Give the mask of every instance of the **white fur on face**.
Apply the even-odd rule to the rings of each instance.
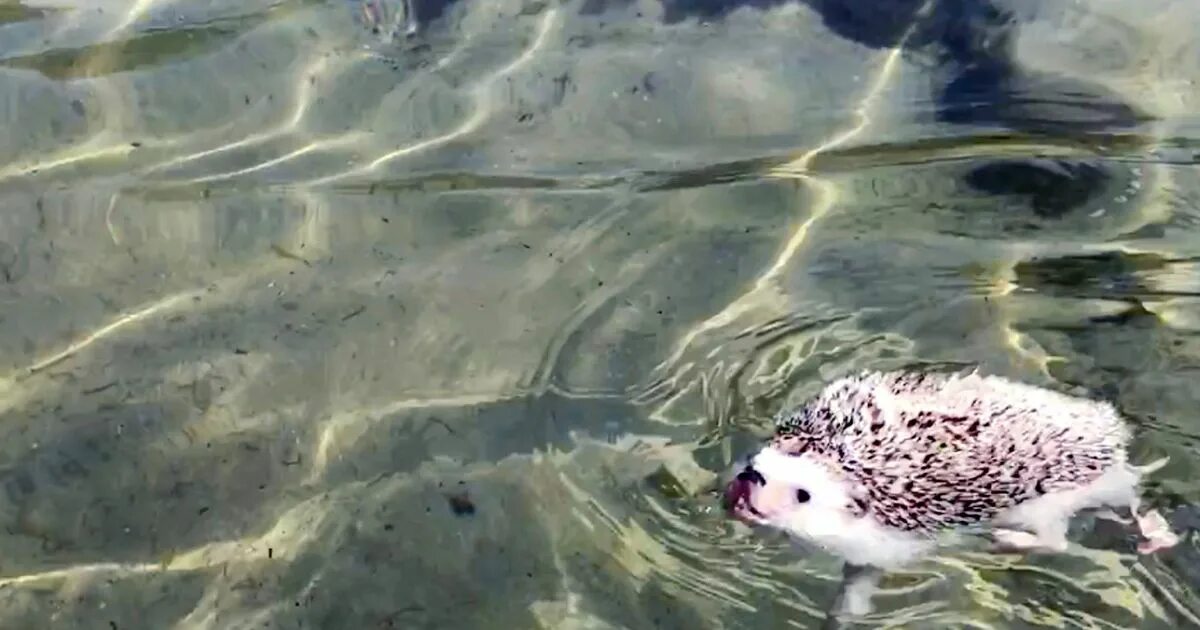
[[[768,446],[756,454],[750,464],[766,481],[766,485],[751,487],[750,502],[768,524],[784,531],[795,538],[814,544],[857,564],[887,567],[903,564],[926,550],[926,543],[911,535],[884,527],[868,515],[856,517],[852,509],[850,488],[811,455],[794,456]],[[795,498],[798,490],[805,490],[810,498],[802,504]]]
[[[768,446],[753,457],[751,465],[767,481],[765,485],[752,488],[751,504],[771,522],[786,529],[801,527],[797,533],[806,537],[822,535],[827,528],[838,528],[846,519],[851,518],[849,493],[844,483],[837,479],[810,455],[794,456]],[[797,500],[797,492],[802,490],[808,494],[808,501],[802,503]]]
[[[763,449],[753,457],[751,466],[769,479],[806,489],[811,485],[824,489],[837,490],[840,483],[809,455],[791,455],[772,447],[768,447]],[[816,493],[808,490],[815,497]]]

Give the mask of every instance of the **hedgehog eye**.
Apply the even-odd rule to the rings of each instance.
[[[796,498],[799,503],[804,503],[808,502],[811,498],[810,494],[806,490],[802,489],[798,489],[796,492]]]

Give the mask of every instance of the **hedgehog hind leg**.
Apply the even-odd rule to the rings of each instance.
[[[1139,543],[1137,547],[1138,552],[1144,555],[1153,553],[1159,550],[1173,547],[1179,543],[1179,536],[1173,532],[1165,518],[1156,510],[1151,510],[1137,517],[1138,529],[1145,540]]]
[[[1140,514],[1140,496],[1132,486],[1127,497],[1126,506],[1130,512],[1142,538],[1137,547],[1139,554],[1148,555],[1160,550],[1170,548],[1178,544],[1180,540],[1179,536],[1171,530],[1170,525],[1163,515],[1154,508]],[[1135,486],[1147,476],[1164,467],[1169,461],[1169,456],[1147,464],[1139,466],[1128,465],[1136,479]]]
[[[1129,506],[1137,525],[1138,530],[1144,540],[1140,542],[1137,547],[1139,554],[1148,555],[1160,550],[1170,548],[1178,544],[1180,540],[1179,536],[1171,530],[1169,523],[1161,513],[1153,508],[1139,515],[1139,500],[1134,497]]]

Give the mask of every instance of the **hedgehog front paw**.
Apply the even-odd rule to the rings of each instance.
[[[840,604],[836,611],[839,616],[861,617],[870,614],[874,610],[872,599],[877,591],[882,572],[876,568],[855,566],[847,564],[844,568],[843,579],[840,596]]]
[[[1131,525],[1133,521],[1119,514],[1115,510],[1105,508],[1097,511],[1095,513],[1096,518],[1110,521],[1126,526]]]
[[[1004,552],[1013,552],[1028,551],[1036,549],[1040,547],[1040,539],[1036,536],[1027,532],[1015,530],[1002,529],[998,529],[992,532],[992,536],[995,542],[994,550]]]
[[[873,588],[864,593],[862,589],[854,589],[852,588],[847,590],[839,612],[840,616],[859,617],[865,616],[871,614],[874,609],[872,602]]]
[[[1034,552],[1038,551],[1061,552],[1066,550],[1068,546],[1067,540],[1060,536],[1038,535],[1023,531],[1003,529],[996,529],[992,534],[996,543],[992,551],[1001,552]]]

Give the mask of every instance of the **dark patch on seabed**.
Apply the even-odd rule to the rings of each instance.
[[[998,196],[1009,196],[1025,198],[1039,218],[1058,218],[1096,198],[1105,189],[1104,184],[1112,177],[1098,161],[1087,162],[1079,160],[1053,160],[1036,158],[1023,160],[994,160],[972,169],[965,176],[967,183],[974,189]]]
[[[404,0],[405,5],[411,8],[417,23],[423,26],[427,25],[443,16],[451,5],[455,4],[457,0]]]
[[[441,19],[458,0],[360,0],[356,4],[363,20],[376,32],[389,28],[395,29],[388,34],[392,36],[414,35],[427,29]]]
[[[990,125],[1034,133],[1073,134],[1130,129],[1149,121],[1149,117],[1104,88],[1075,77],[1055,76],[1017,65],[1012,58],[1013,35],[1020,22],[1011,10],[993,1],[923,0],[662,0],[663,23],[676,24],[690,20],[717,21],[739,10],[765,11],[794,3],[803,4],[818,14],[826,27],[837,36],[876,49],[900,46],[933,62],[933,71],[946,79],[931,100],[936,104],[936,120],[957,125]],[[383,20],[383,12],[395,12],[419,34],[445,17],[457,0],[365,0],[362,10],[374,20]],[[633,6],[633,0],[585,0],[578,5],[582,15],[598,15]]]
[[[936,121],[979,128],[995,127],[1032,134],[1076,137],[1089,134],[1132,130],[1151,118],[1107,89],[1078,77],[1052,75],[1017,64],[1011,51],[1020,19],[999,1],[861,0],[662,0],[664,23],[677,24],[688,20],[717,21],[739,10],[770,10],[796,1],[818,13],[824,25],[837,36],[878,50],[900,46],[931,65],[930,74],[942,81],[930,96]],[[977,190],[1000,196],[1024,196],[1042,219],[1059,219],[1088,203],[1113,177],[1110,167],[1096,160],[1025,160],[1018,158],[983,164],[967,174],[967,183]],[[601,14],[608,8],[631,7],[631,0],[589,0],[583,4],[583,13]]]
[[[1173,296],[1194,297],[1200,292],[1168,290],[1155,285],[1159,283],[1169,287],[1168,282],[1156,283],[1155,277],[1168,278],[1182,276],[1187,271],[1179,271],[1179,267],[1194,268],[1198,261],[1191,259],[1174,259],[1154,253],[1140,253],[1120,251],[1111,251],[1092,254],[1035,259],[1020,262],[1014,268],[1017,286],[1036,290],[1041,294],[1083,298],[1122,299]]]
[[[925,0],[662,0],[663,22],[674,25],[688,20],[717,21],[739,10],[764,11],[799,2],[817,13],[826,27],[837,36],[876,49],[900,47],[933,61],[935,72],[946,80],[934,96],[937,120],[955,125],[990,125],[1034,133],[1073,134],[1130,129],[1149,121],[1149,117],[1104,88],[1075,77],[1055,76],[1017,65],[1012,57],[1013,37],[1021,22],[1014,12],[995,1]],[[456,0],[401,0],[395,10],[409,12],[422,30],[443,17]],[[632,0],[586,0],[578,6],[582,14],[596,15],[632,6]]]
[[[925,12],[926,0],[798,0],[819,14],[825,26],[838,36],[875,49],[899,47],[927,55],[934,61],[938,73],[949,78],[936,96],[939,120],[953,124],[996,125],[1023,131],[1047,133],[1074,133],[1131,128],[1148,121],[1148,117],[1104,88],[1075,78],[1049,75],[1018,66],[1012,59],[1013,34],[1020,21],[1011,10],[990,1],[934,0]],[[715,21],[740,8],[767,9],[787,4],[789,0],[663,0],[665,22],[676,23],[690,18]]]

